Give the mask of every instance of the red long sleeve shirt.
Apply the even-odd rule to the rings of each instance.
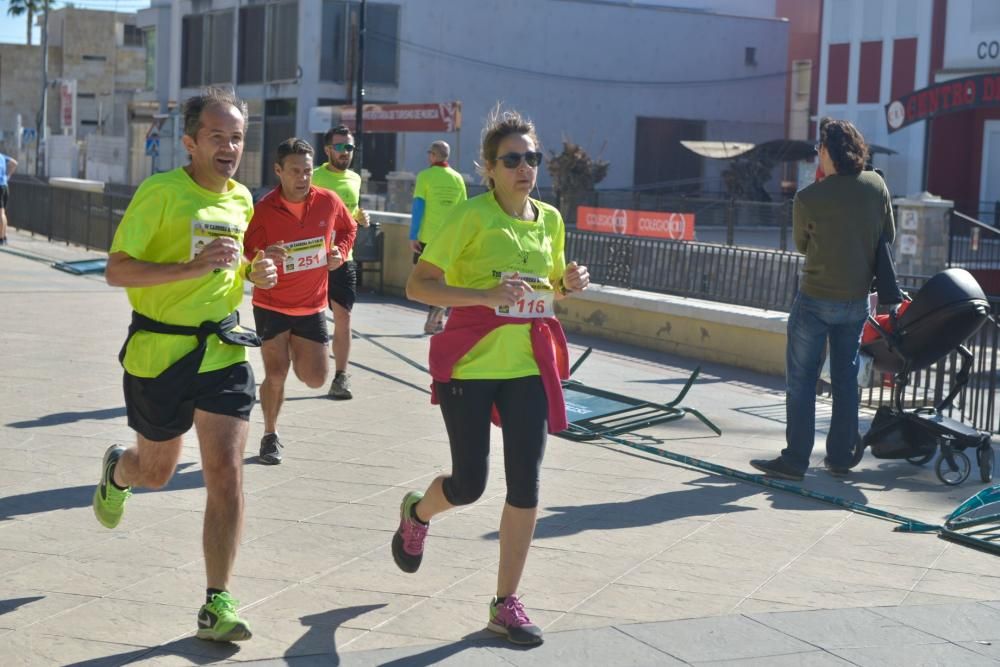
[[[244,250],[247,258],[252,261],[257,252],[280,241],[289,253],[288,259],[278,267],[278,283],[268,290],[254,288],[252,301],[255,306],[293,316],[309,315],[323,310],[327,303],[328,270],[326,258],[332,246],[337,246],[343,259],[347,257],[356,235],[357,225],[343,202],[334,194],[321,188],[311,187],[302,207],[301,218],[286,205],[279,186],[258,202],[244,238]]]

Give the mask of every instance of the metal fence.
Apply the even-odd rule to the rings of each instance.
[[[988,269],[1000,269],[1000,230],[952,209],[951,215],[948,254],[948,265],[952,267],[961,267],[969,270]]]
[[[7,208],[9,221],[12,226],[45,236],[50,240],[62,241],[104,251],[110,248],[115,232],[132,197],[132,192],[117,191],[98,193],[52,186],[45,182],[29,178],[14,178],[11,184],[12,195]]]
[[[711,244],[602,234],[568,229],[566,241],[566,257],[588,266],[593,282],[608,285],[744,305],[761,308],[788,311],[798,288],[798,274],[804,258],[797,253]]]

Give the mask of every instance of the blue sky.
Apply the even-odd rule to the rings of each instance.
[[[0,43],[26,44],[26,16],[14,17],[7,15],[8,0],[0,0]],[[150,6],[149,0],[78,0],[72,3],[62,2],[53,2],[52,7],[57,8],[72,4],[76,7],[99,10],[127,12],[133,12]],[[37,45],[39,41],[39,29],[35,26],[32,43]]]

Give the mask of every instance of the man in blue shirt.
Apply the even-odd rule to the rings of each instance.
[[[0,245],[7,245],[7,224],[6,209],[9,193],[8,178],[15,172],[18,162],[12,158],[4,154],[0,153],[0,189]]]

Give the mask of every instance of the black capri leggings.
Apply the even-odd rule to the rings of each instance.
[[[491,407],[496,404],[502,423],[505,468],[507,487],[506,502],[514,507],[528,509],[537,507],[540,471],[547,435],[547,400],[540,375],[504,380],[452,380],[447,383],[436,382],[435,387],[449,437],[452,460],[452,474],[443,481],[444,496],[453,505],[465,505],[475,502],[483,493],[487,483],[490,447]]]

